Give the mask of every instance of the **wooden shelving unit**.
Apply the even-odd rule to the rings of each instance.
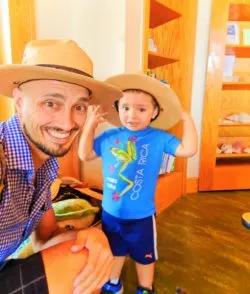
[[[250,82],[223,82],[222,87],[223,90],[250,90]]]
[[[250,8],[249,4],[243,4],[231,3],[229,6],[229,15],[228,20],[231,21],[250,21]]]
[[[250,173],[250,163],[244,163],[236,164],[238,163],[232,164],[223,163],[221,164],[217,164],[214,170],[214,176],[213,181],[211,186],[211,190],[235,190],[250,189],[250,185],[249,178],[244,175],[249,175]]]
[[[175,62],[179,62],[179,58],[175,55],[167,54],[163,53],[166,46],[157,46],[159,52],[153,52],[148,49],[148,39],[154,34],[154,30],[156,30],[158,35],[162,31],[166,24],[172,21],[181,17],[181,13],[173,9],[169,6],[164,1],[160,0],[146,0],[145,2],[144,21],[145,25],[144,40],[143,57],[144,55],[143,66],[143,71],[147,73],[147,69],[154,69],[168,65]],[[163,38],[161,34],[159,42],[161,42]]]
[[[199,191],[250,189],[250,154],[244,153],[218,154],[215,150],[223,144],[232,144],[240,142],[244,148],[250,146],[250,123],[218,124],[218,121],[234,113],[246,112],[250,114],[250,67],[248,75],[246,68],[243,64],[242,58],[250,58],[250,47],[241,43],[237,45],[226,44],[226,39],[227,25],[228,21],[238,22],[240,38],[242,41],[242,36],[241,29],[250,27],[250,0],[244,0],[244,4],[240,4],[238,0],[220,0],[220,2],[213,0],[211,18],[210,39],[208,60],[217,60],[207,72],[206,92],[204,103],[203,125],[201,149]],[[224,55],[235,55],[238,67],[235,76],[239,76],[240,81],[236,82],[227,82],[223,81],[224,59]],[[245,67],[242,71],[240,67]]]
[[[232,45],[227,44],[226,47],[225,54],[228,55],[234,55],[239,58],[250,58],[250,46],[244,45]]]
[[[222,124],[223,123],[219,124],[219,127],[239,127],[246,126],[250,127],[250,123],[226,123]]]
[[[250,158],[250,154],[246,153],[243,153],[239,154],[217,154],[217,156],[215,157],[220,158]]]
[[[149,26],[150,28],[154,28],[158,26],[162,25],[181,16],[181,14],[176,11],[173,10],[164,4],[164,2],[159,0],[150,0],[150,21]]]
[[[173,202],[179,198],[182,193],[182,184],[181,186],[182,180],[182,173],[176,171],[169,174],[163,175],[160,176],[158,182],[156,189],[156,199],[155,197],[157,214],[161,213],[166,207],[170,206]],[[165,196],[167,192],[168,195],[167,197],[163,197],[164,194]],[[168,192],[172,191],[169,194]]]
[[[149,69],[153,69],[159,67],[170,64],[171,63],[179,61],[175,58],[170,57],[164,54],[161,54],[157,52],[153,52],[149,51],[148,54],[148,67]]]
[[[197,0],[176,1],[168,0],[144,0],[144,30],[143,65],[142,69],[145,74],[149,70],[156,75],[157,79],[165,79],[176,92],[180,99],[182,104],[185,109],[189,110],[191,98],[193,68],[192,68],[194,57],[197,10]],[[156,195],[157,213],[159,213],[184,193],[186,188],[186,160],[177,158],[175,164],[175,172],[165,176],[160,176],[157,186]],[[179,124],[169,131],[181,139],[182,131],[182,126]],[[149,38],[153,39],[159,52],[151,52],[148,48],[148,43]],[[182,78],[185,74],[185,79]]]
[[[218,134],[219,137],[231,137],[235,138],[236,137],[240,138],[244,137],[249,137],[250,135],[250,124],[231,124],[227,125],[219,125]],[[242,139],[238,140],[240,141]]]

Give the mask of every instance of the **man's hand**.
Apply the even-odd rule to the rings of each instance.
[[[85,248],[88,250],[88,254],[87,263],[82,271],[76,278],[74,282],[74,289],[73,294],[89,294],[99,289],[109,280],[113,263],[113,256],[107,239],[103,232],[99,229],[92,227],[79,232],[78,232],[76,241],[74,246],[70,247],[72,252],[79,252]]]

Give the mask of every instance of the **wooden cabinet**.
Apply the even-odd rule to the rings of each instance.
[[[4,25],[4,20],[0,16],[0,64],[15,63],[21,63],[22,56],[26,43],[32,39],[35,39],[35,33],[34,26],[35,28],[34,15],[34,0],[23,1],[13,0],[9,0],[4,13],[8,15],[9,19],[9,29],[7,30],[7,25]],[[14,105],[12,99],[12,98],[0,96],[0,122],[7,120],[15,113]],[[7,47],[5,38],[10,39],[10,48]],[[5,6],[2,2],[1,9]]]
[[[168,0],[144,0],[144,33],[143,56],[143,70],[145,74],[149,68],[156,76],[156,78],[166,80],[169,85],[175,90],[184,108],[189,111],[190,108],[192,85],[196,29],[197,7],[197,0],[178,1]],[[175,171],[169,175],[160,176],[157,187],[156,196],[157,211],[159,212],[169,205],[186,191],[186,169],[187,161],[183,159],[177,158]],[[181,138],[182,134],[182,126],[179,122],[170,132]],[[157,48],[157,52],[148,51],[148,39],[152,38]]]
[[[200,191],[218,190],[227,190],[250,189],[250,153],[244,153],[244,148],[250,147],[250,121],[244,122],[240,122],[236,120],[231,122],[226,119],[233,114],[237,116],[242,113],[250,114],[250,45],[243,45],[243,38],[242,33],[245,28],[250,29],[250,0],[234,1],[226,0],[216,1],[214,0],[212,6],[210,37],[204,105],[202,133],[200,169],[199,188]],[[227,44],[227,25],[229,21],[235,23],[238,28],[240,43],[235,45]],[[226,60],[225,56],[235,56],[235,62],[233,74],[231,80],[225,79],[224,74],[224,68]],[[240,154],[234,147],[231,153],[231,146],[235,145],[239,145]],[[226,148],[229,148],[229,153],[220,152]]]

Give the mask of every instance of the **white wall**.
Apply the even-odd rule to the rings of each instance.
[[[67,38],[74,39],[86,52],[90,56],[94,63],[94,76],[99,79],[104,79],[110,75],[124,72],[125,68],[125,5],[126,0],[39,0],[35,0],[37,39],[50,38]]]
[[[208,44],[210,21],[210,17],[212,0],[198,0],[197,27],[196,37],[195,56],[194,64],[193,83],[192,95],[191,114],[194,119],[198,134],[199,145],[198,152],[194,157],[189,159],[188,162],[187,174],[188,178],[195,177],[199,176],[200,150],[201,131],[202,123],[203,102],[204,94],[204,90],[206,74],[207,57],[208,49]]]
[[[143,11],[144,7],[143,4],[143,0],[126,0],[126,18],[125,29],[126,27],[125,34],[125,72],[137,72],[141,71],[142,67],[142,56],[143,24]]]
[[[35,0],[37,31],[37,38],[71,38],[78,42],[81,47],[85,50],[92,59],[94,63],[94,76],[99,79],[104,79],[108,76],[126,71],[139,71],[141,67],[143,11],[143,0],[39,0]],[[206,76],[206,62],[210,20],[211,0],[198,0],[198,7],[197,30],[194,69],[191,112],[197,128],[200,147],[202,113],[203,105],[205,74]],[[198,177],[199,173],[199,163],[200,151],[196,156],[188,160],[188,177]]]

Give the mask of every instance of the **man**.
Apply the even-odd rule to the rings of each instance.
[[[13,97],[16,113],[9,121],[0,124],[0,142],[5,154],[6,164],[2,163],[0,170],[0,179],[4,177],[4,188],[1,194],[0,211],[0,265],[2,269],[0,273],[0,283],[1,293],[50,293],[61,293],[55,291],[55,281],[62,270],[63,256],[58,252],[68,252],[65,263],[72,259],[79,261],[71,272],[72,262],[64,264],[68,274],[79,273],[73,280],[73,286],[69,293],[91,293],[102,286],[108,279],[112,262],[112,256],[106,238],[100,230],[93,228],[80,232],[71,231],[63,232],[59,230],[51,204],[50,185],[57,176],[58,165],[55,158],[66,154],[84,124],[86,117],[86,111],[90,102],[95,104],[112,105],[115,100],[121,96],[121,92],[113,87],[93,79],[92,74],[93,69],[91,60],[81,48],[74,42],[70,40],[42,40],[30,42],[26,47],[23,60],[21,65],[10,65],[0,66],[0,94],[6,96]],[[35,255],[24,261],[4,261],[31,234],[33,248],[37,251],[66,240],[75,240],[74,242],[61,244]],[[61,281],[68,280],[62,274]]]

